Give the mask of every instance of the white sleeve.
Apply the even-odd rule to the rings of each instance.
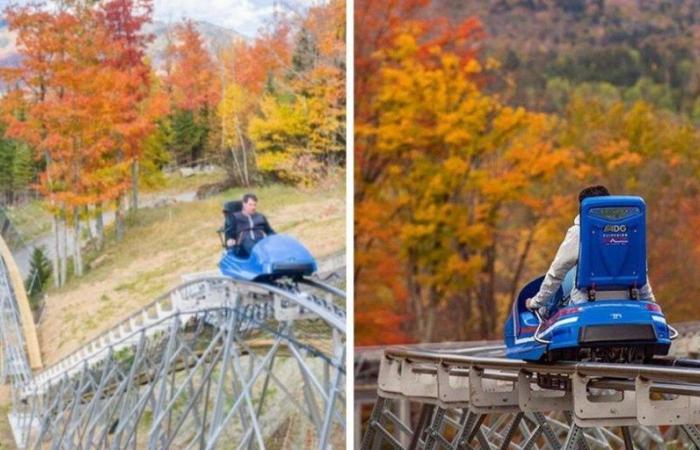
[[[538,293],[533,297],[535,306],[540,307],[545,306],[546,302],[555,294],[569,270],[575,266],[578,260],[580,233],[580,226],[572,226],[568,230],[566,235],[558,250],[556,255],[541,285]]]
[[[646,283],[640,290],[640,299],[656,302],[654,294],[651,287],[649,279],[647,274],[647,279]]]

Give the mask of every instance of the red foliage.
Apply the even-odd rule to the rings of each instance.
[[[112,63],[121,68],[129,68],[141,72],[144,82],[147,81],[148,73],[144,58],[147,45],[154,40],[155,35],[143,33],[143,26],[151,21],[153,10],[153,0],[111,0],[101,4],[98,13],[98,20],[104,23],[113,39],[122,48],[117,57]]]

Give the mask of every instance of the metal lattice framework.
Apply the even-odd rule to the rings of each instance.
[[[359,446],[363,449],[403,448],[420,449],[525,449],[700,448],[700,434],[695,425],[700,423],[700,363],[694,360],[661,359],[650,365],[635,365],[592,363],[535,364],[503,358],[503,345],[474,346],[467,344],[464,348],[449,346],[387,348],[380,354],[376,399]],[[686,327],[682,345],[685,350],[697,339],[697,326]]]
[[[314,281],[270,285],[233,280],[225,277],[200,277],[179,286],[39,374],[32,374],[28,366],[15,299],[4,261],[0,257],[0,333],[4,379],[11,381],[13,402],[9,418],[18,448],[84,449],[245,448],[327,448],[344,446],[345,408],[345,329],[344,292]]]

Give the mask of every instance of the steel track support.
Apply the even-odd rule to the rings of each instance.
[[[541,429],[547,441],[552,449],[558,449],[561,445],[551,426],[549,422],[543,413],[539,412],[534,412],[533,416]]]
[[[426,434],[424,446],[424,450],[433,450],[438,441],[438,437],[443,424],[443,422],[445,415],[445,409],[438,407],[433,415],[432,421],[425,431]]]
[[[588,446],[585,439],[584,429],[573,423],[572,424],[562,449],[565,450],[588,449]]]
[[[691,441],[696,448],[696,449],[700,449],[700,433],[695,425],[682,425],[681,428],[685,433],[686,435]]]
[[[533,448],[537,440],[543,433],[543,428],[541,425],[537,425],[536,427],[527,439],[523,445],[522,450],[529,450]],[[554,447],[557,448],[559,447]]]
[[[512,422],[507,431],[502,444],[500,448],[502,450],[507,450],[518,428],[518,427],[522,420],[524,413],[521,412],[516,414]]]
[[[265,447],[261,431],[257,419],[255,409],[252,402],[250,389],[253,383],[245,383],[248,381],[252,380],[253,373],[251,372],[247,379],[243,375],[243,371],[236,343],[234,341],[232,350],[233,352],[233,362],[235,371],[239,374],[238,380],[239,379],[238,383],[234,380],[234,392],[238,391],[236,395],[243,396],[250,421],[252,424],[255,436],[260,450],[264,450]],[[241,388],[239,392],[236,384],[240,383]],[[247,420],[242,422],[247,429]],[[241,408],[243,420],[243,409]]]
[[[625,450],[634,450],[634,445],[632,439],[632,438],[629,427],[625,426],[623,426],[619,428],[621,428],[621,432],[623,437],[625,448]]]
[[[12,379],[13,415],[17,443],[25,442],[32,448],[76,450],[99,448],[109,449],[216,448],[236,429],[235,441],[241,448],[252,447],[261,448],[265,445],[261,415],[273,392],[269,388],[271,381],[281,388],[273,394],[282,396],[316,427],[317,446],[327,448],[335,424],[344,425],[341,406],[344,371],[342,333],[332,327],[339,317],[329,321],[323,314],[341,311],[327,299],[319,303],[315,297],[274,291],[293,304],[299,295],[299,303],[320,315],[332,334],[332,352],[321,350],[295,337],[291,330],[300,319],[279,322],[273,327],[275,309],[269,292],[278,288],[236,282],[226,279],[186,284],[131,317],[37,377],[8,372],[9,363],[17,359],[17,369],[26,359],[21,344],[16,356],[9,323],[17,317],[6,314],[17,308],[6,308],[6,302],[13,300],[0,280],[0,336],[3,353],[3,376]],[[300,405],[295,385],[289,385],[284,377],[277,375],[274,358],[283,342],[287,342],[291,357],[297,363],[307,396],[314,404]],[[253,341],[266,342],[260,332],[273,334],[274,344],[263,343],[267,353],[259,357],[246,339],[252,335]],[[384,443],[395,446],[398,441],[389,434]],[[144,417],[152,417],[147,428],[143,428]],[[238,300],[235,305],[230,304],[233,292]],[[222,306],[206,307],[213,300]],[[319,319],[307,311],[305,318]],[[317,355],[325,364],[315,365]],[[282,328],[290,329],[286,336],[281,335]],[[308,338],[318,339],[312,330]],[[280,418],[273,426],[283,425]],[[265,371],[265,381],[258,380]],[[324,406],[319,413],[318,402]],[[5,274],[0,266],[0,278]]]
[[[413,450],[417,449],[421,440],[422,435],[429,423],[434,412],[435,406],[430,404],[423,404],[421,410],[418,422],[414,430],[411,441],[409,445],[408,450]]]
[[[373,407],[361,445],[359,450],[369,450],[374,441],[377,430],[376,428],[380,423],[382,415],[387,399],[379,396]],[[356,424],[358,427],[360,424]]]
[[[326,404],[326,409],[323,426],[319,440],[318,448],[326,448],[327,443],[333,422],[334,405],[338,394],[338,389],[342,377],[342,373],[340,366],[336,366],[332,383],[327,384],[330,392],[328,394],[328,400]],[[339,362],[345,359],[345,349],[339,354]],[[327,371],[330,365],[326,363],[324,365]]]
[[[160,380],[160,389],[152,410],[155,418],[156,417],[161,414],[164,409],[164,404],[166,399],[167,389],[167,369],[162,371],[162,377]],[[177,336],[177,330],[176,325],[179,325],[179,320],[174,320],[171,329],[170,334],[164,356],[164,361],[169,361],[175,351],[175,348]],[[150,433],[149,448],[155,449],[158,445],[158,441],[162,432],[161,420],[154,420]],[[167,364],[163,367],[167,368]]]
[[[228,423],[232,416],[235,415],[242,403],[242,398],[238,397],[230,408],[231,408],[222,422],[220,426],[216,431],[207,447],[207,450],[213,449],[216,442],[220,436],[224,426]],[[244,387],[245,389],[249,389],[254,383],[270,359],[272,354],[277,351],[279,344],[279,339],[273,346],[261,363],[255,370],[252,378],[247,381]]]

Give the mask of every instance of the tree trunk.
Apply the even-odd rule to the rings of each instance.
[[[61,224],[60,237],[61,235],[60,244],[59,254],[60,262],[60,275],[61,279],[60,284],[62,286],[66,284],[67,278],[67,237],[66,214],[65,209],[62,209],[61,211],[60,226]]]
[[[74,208],[74,212],[73,216],[74,224],[73,232],[74,236],[74,247],[73,251],[74,271],[75,275],[79,276],[83,276],[83,269],[81,249],[81,226],[79,210],[78,208]]]
[[[243,183],[245,187],[249,187],[249,176],[247,158],[247,149],[242,134],[241,126],[240,125],[240,121],[236,118],[237,133],[239,137],[240,144],[243,158]]]
[[[433,342],[433,335],[437,309],[435,299],[436,293],[433,287],[429,288],[423,289],[425,292],[424,296],[425,296],[424,304],[426,313],[422,319],[425,323],[423,335],[421,338],[421,342]]]
[[[52,260],[53,272],[54,286],[58,288],[61,286],[60,269],[59,246],[60,235],[59,230],[59,219],[57,214],[53,214],[52,229],[54,236],[54,248]]]
[[[423,320],[423,311],[421,299],[421,292],[420,287],[416,279],[418,269],[413,262],[414,260],[409,254],[409,266],[407,269],[407,286],[409,301],[408,300],[409,314],[412,318],[412,322],[413,326],[405,330],[409,335],[418,336],[422,336],[424,323]]]
[[[234,147],[230,147],[230,151],[233,159],[234,173],[237,173],[239,184],[243,184],[244,177],[243,174],[241,166],[236,155]]]
[[[91,223],[91,216],[89,208],[89,206],[85,206],[83,211],[84,215],[87,219],[87,225],[88,237],[91,242],[93,242],[96,240],[96,236]]]
[[[129,207],[130,212],[134,212],[138,210],[138,200],[139,190],[138,186],[139,168],[138,159],[133,159],[131,167],[132,188],[131,197],[131,201]]]
[[[103,209],[102,203],[95,204],[95,228],[97,240],[98,249],[102,249],[104,245],[104,238],[105,240],[104,232]]]
[[[124,195],[120,194],[116,201],[115,218],[115,237],[117,241],[121,241],[123,239],[124,233],[123,207],[123,196]]]
[[[524,269],[525,262],[529,253],[529,251],[534,240],[534,235],[537,228],[538,220],[531,227],[529,231],[527,239],[523,250],[518,260],[518,261],[511,285],[510,292],[510,299],[514,301],[520,281],[520,278]]]
[[[496,254],[495,241],[485,249],[484,254],[486,261],[483,267],[479,302],[480,306],[480,317],[481,339],[489,339],[495,332],[495,264]]]

